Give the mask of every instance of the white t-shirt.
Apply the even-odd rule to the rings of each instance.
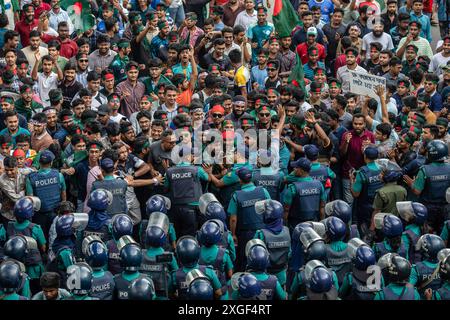
[[[448,61],[450,61],[450,56],[448,57],[444,57],[441,51],[440,53],[435,54],[431,60],[430,66],[428,71],[434,73],[439,76],[442,74],[442,68],[447,65]]]
[[[58,77],[56,73],[52,72],[50,74],[47,78],[43,72],[39,72],[38,75],[38,82],[39,94],[44,107],[46,107],[50,106],[49,95],[49,91],[53,89],[56,89],[58,84]]]
[[[381,37],[378,38],[374,37],[373,32],[370,32],[363,37],[362,50],[364,50],[366,54],[366,59],[370,59],[370,44],[374,43],[375,42],[379,42],[382,46],[382,50],[390,50],[394,49],[392,39],[390,35],[386,33],[383,33]]]

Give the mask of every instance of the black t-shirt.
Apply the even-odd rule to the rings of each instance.
[[[223,56],[223,58],[218,60],[214,58],[212,53],[207,53],[209,54],[204,55],[200,62],[200,66],[204,69],[208,69],[208,67],[212,64],[217,64],[219,65],[221,70],[224,71],[228,71],[232,69],[233,69],[231,62],[228,56]]]

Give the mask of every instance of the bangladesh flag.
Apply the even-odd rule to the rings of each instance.
[[[74,30],[79,34],[84,32],[90,29],[95,26],[96,22],[95,16],[92,13],[90,4],[88,0],[61,0],[60,5],[62,9],[66,10],[74,26]]]
[[[292,69],[291,74],[290,74],[288,79],[288,83],[291,83],[296,86],[301,88],[306,94],[305,89],[304,72],[302,63],[300,58],[298,54],[296,54],[296,64],[294,68]]]
[[[286,36],[290,35],[295,26],[300,22],[298,16],[289,0],[274,0],[273,19],[274,25],[276,31],[280,37]]]

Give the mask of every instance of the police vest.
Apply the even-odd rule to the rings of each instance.
[[[384,287],[383,290],[385,300],[414,300],[415,296],[415,292],[413,286],[409,284],[405,284],[406,288],[402,296],[399,296],[394,293],[392,289],[388,286]]]
[[[100,237],[100,238],[105,244],[109,239],[110,241],[111,237],[108,226],[110,224],[108,223],[104,225],[98,230],[95,230],[91,228],[87,227],[86,228],[83,232],[83,238],[94,235]]]
[[[276,276],[268,274],[268,278],[265,280],[259,280],[259,282],[261,286],[261,293],[257,296],[257,300],[262,300],[269,301],[274,300],[275,292],[277,284],[278,281]]]
[[[202,194],[202,188],[200,180],[198,174],[198,168],[194,166],[175,166],[167,169],[166,175],[169,181],[170,187],[169,197],[174,205],[184,205],[193,202],[197,202]]]
[[[445,164],[441,166],[427,165],[423,165],[423,170],[426,177],[424,189],[421,195],[421,197],[424,202],[438,204],[446,204],[446,198],[445,196],[447,187],[450,187],[450,164]]]
[[[105,189],[109,191],[113,194],[113,201],[108,207],[106,211],[112,216],[119,214],[126,214],[127,212],[126,194],[127,186],[126,182],[121,178],[116,178],[114,179],[98,180],[93,183],[92,191],[100,188]]]
[[[227,282],[224,267],[223,269],[224,261],[224,256],[227,250],[221,247],[218,247],[218,250],[216,258],[211,262],[207,261],[206,262],[200,254],[199,264],[204,265],[210,265],[214,270],[222,286],[221,288],[223,296],[225,294],[226,294],[228,288],[227,286]]]
[[[93,277],[91,293],[91,297],[94,297],[99,299],[100,300],[112,300],[114,292],[115,284],[113,275],[108,271],[105,271],[104,275],[100,277]]]
[[[140,234],[140,241],[141,247],[145,247],[146,239],[146,231],[148,224],[148,220],[143,220],[141,221]],[[168,251],[173,252],[173,248],[170,243],[169,238],[170,237],[166,237],[166,240],[163,246],[161,247],[166,251]]]
[[[430,288],[433,290],[436,290],[440,288],[441,284],[441,280],[439,272],[436,272],[433,278],[432,277],[434,272],[438,266],[436,263],[434,267],[430,267],[422,261],[416,263],[417,277],[418,277],[417,286],[422,288],[419,289],[421,294],[427,289]],[[433,280],[424,287],[420,286],[427,281],[432,278],[432,279]]]
[[[316,180],[310,181],[300,181],[292,183],[296,189],[296,193],[294,197],[293,202],[290,208],[288,220],[295,225],[301,222],[310,221],[318,221],[322,190],[322,185],[320,181]]]
[[[142,262],[140,268],[140,272],[149,276],[153,281],[155,288],[155,292],[158,297],[167,297],[168,284],[170,280],[169,274],[168,270],[164,268],[164,263],[156,263],[156,256],[149,256],[146,249],[142,251],[143,257]]]
[[[188,284],[186,280],[187,273],[183,270],[185,268],[181,267],[175,273],[175,279],[176,281],[175,286],[177,289],[178,296],[178,300],[187,300],[188,298],[187,292],[188,290]],[[205,276],[206,274],[207,267],[203,265],[199,265],[196,269],[200,270]],[[194,269],[189,270],[190,271]]]
[[[338,284],[342,284],[345,274],[350,271],[351,267],[351,259],[348,254],[347,250],[339,251],[334,251],[328,243],[326,246],[327,265],[336,273],[338,280]]]
[[[269,252],[270,258],[270,265],[267,270],[268,273],[273,274],[277,273],[283,270],[287,267],[288,261],[289,252],[291,241],[289,230],[287,227],[283,226],[281,233],[276,234],[266,229],[262,229],[264,236],[264,241],[266,245]]]
[[[337,300],[338,296],[338,293],[336,289],[333,284],[330,290],[324,293],[316,293],[307,287],[306,290],[306,294],[307,300]]]
[[[404,231],[410,242],[409,253],[410,263],[414,263],[418,262],[422,260],[420,250],[416,250],[416,245],[421,235],[418,235],[410,229]]]
[[[401,241],[400,247],[395,252],[393,249],[389,250],[386,247],[384,241],[375,244],[375,252],[377,256],[377,259],[388,253],[396,253],[400,255],[402,257],[406,259],[407,259],[407,251],[408,251],[403,241]]]
[[[325,187],[326,187],[326,183],[329,178],[330,180],[330,177],[328,173],[328,167],[321,164],[320,163],[320,167],[312,169],[311,170],[309,174],[312,179],[320,181],[323,185]]]
[[[114,239],[110,239],[106,244],[108,251],[108,270],[114,275],[121,273],[123,269],[120,264],[120,253],[118,249],[117,245]]]
[[[54,169],[50,169],[50,172],[47,173],[39,172],[30,173],[28,176],[33,190],[33,195],[41,199],[41,207],[40,212],[46,212],[53,211],[57,207],[61,201],[61,189],[59,172]]]
[[[256,213],[255,208],[255,203],[262,200],[265,200],[266,198],[263,187],[257,187],[251,191],[245,191],[243,190],[235,192],[237,204],[237,232],[251,231],[255,231],[264,227],[263,216]]]
[[[15,229],[13,221],[9,221],[7,227],[7,238],[9,239],[15,236],[20,235],[29,237],[33,238],[32,231],[32,230],[36,224],[30,222],[26,228],[20,231],[16,229]],[[42,263],[42,258],[39,249],[32,249],[27,252],[27,253],[25,257],[24,263],[27,267],[30,266],[38,265],[38,264]]]
[[[357,269],[353,266],[351,276],[352,274],[352,283],[350,299],[353,300],[374,300],[375,294],[379,291],[375,288],[368,288],[367,283],[367,279],[371,276],[366,271],[362,271]]]
[[[261,169],[256,169],[258,170],[255,170],[252,177],[252,181],[255,185],[256,186],[260,186],[266,188],[266,189],[269,193],[271,197],[271,199],[279,201],[280,199],[280,191],[281,179],[280,175],[278,171],[273,174],[261,174]]]
[[[114,277],[115,287],[115,299],[122,300],[129,300],[130,285],[134,279],[131,281],[124,279],[123,274],[119,274]],[[141,279],[148,278],[146,275],[140,274],[139,275],[136,279]]]
[[[442,300],[450,300],[450,288],[447,286],[442,286],[441,288],[436,291],[439,293]]]
[[[71,248],[67,246],[62,246],[55,252],[55,257],[50,261],[48,263],[46,267],[46,271],[49,272],[55,272],[59,274],[61,279],[61,282],[60,282],[63,286],[63,288],[66,288],[67,273],[63,263],[60,255],[63,250],[69,250],[72,252]],[[72,255],[73,264],[74,262],[75,264],[75,260]],[[57,238],[54,243],[54,245],[57,240]]]
[[[363,203],[368,204],[372,206],[376,192],[379,189],[384,185],[381,176],[381,170],[377,169],[378,170],[370,170],[367,166],[363,166],[360,170],[364,178],[363,187],[359,199]]]

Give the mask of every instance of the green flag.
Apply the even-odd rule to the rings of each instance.
[[[300,22],[298,16],[289,0],[275,0],[274,4],[273,19],[274,26],[276,31],[280,37],[286,36],[290,35],[295,26]]]
[[[296,54],[296,64],[294,68],[292,70],[290,76],[289,74],[288,82],[291,83],[296,86],[301,88],[306,94],[305,89],[304,72],[302,63],[300,58],[298,54]]]
[[[74,30],[76,30],[79,34],[84,32],[94,27],[96,23],[95,17],[92,13],[90,4],[88,0],[61,0],[60,5],[62,9],[66,10],[74,26]]]

